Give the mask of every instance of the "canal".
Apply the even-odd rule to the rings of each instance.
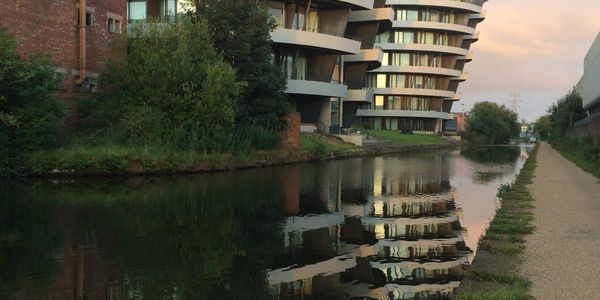
[[[41,180],[1,184],[0,193],[0,299],[324,299],[448,299],[461,280],[476,251],[477,242],[498,207],[496,196],[498,186],[512,181],[532,148],[525,146],[506,146],[392,155],[181,177],[77,180]]]

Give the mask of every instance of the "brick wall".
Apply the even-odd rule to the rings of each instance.
[[[63,98],[72,100],[81,89],[75,86],[76,78],[73,71],[77,74],[79,67],[78,0],[1,0],[0,5],[0,25],[16,36],[18,40],[18,51],[25,56],[32,54],[50,54],[54,65],[65,72],[65,89],[58,94]],[[86,29],[87,55],[87,72],[99,73],[103,70],[109,56],[111,40],[119,34],[108,33],[108,13],[124,17],[121,24],[124,31],[126,23],[126,0],[87,0],[88,11],[92,12],[94,23]]]
[[[282,119],[287,123],[287,127],[282,133],[282,143],[283,147],[299,150],[300,148],[300,132],[301,118],[300,113],[292,113],[282,117]]]

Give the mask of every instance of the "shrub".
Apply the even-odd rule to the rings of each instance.
[[[100,77],[101,88],[99,99],[83,101],[82,107],[84,130],[89,130],[94,134],[118,144],[126,144],[136,146],[154,145],[158,144],[178,150],[218,151],[224,140],[234,135],[235,121],[240,91],[244,84],[235,80],[235,70],[223,60],[220,54],[214,49],[206,22],[182,18],[177,25],[150,24],[132,33],[136,38],[126,40],[115,44],[116,53],[109,62],[107,70]],[[117,53],[127,53],[125,57]]]
[[[59,134],[63,126],[62,121],[66,114],[66,106],[52,95],[57,84],[50,58],[46,56],[31,56],[26,60],[22,59],[16,51],[17,40],[0,27],[0,142],[2,146],[0,150],[0,175],[14,175],[20,167],[23,153],[55,147],[59,144]]]

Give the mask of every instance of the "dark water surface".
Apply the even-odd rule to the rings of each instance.
[[[155,179],[79,180],[32,181],[16,184],[4,184],[0,189],[0,299],[388,299],[447,299],[463,277],[479,238],[498,206],[495,196],[499,184],[510,182],[521,167],[530,149],[523,146],[493,147],[364,158],[194,176]]]

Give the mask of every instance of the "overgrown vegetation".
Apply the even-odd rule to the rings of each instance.
[[[552,147],[557,150],[566,158],[570,160],[584,170],[599,178],[600,178],[600,141],[594,144],[590,137],[580,140],[571,140],[565,137],[553,137],[551,140]]]
[[[518,135],[519,129],[518,117],[516,113],[510,110],[503,105],[499,105],[492,102],[477,102],[471,110],[467,123],[468,128],[466,137],[470,142],[478,144],[505,144]]]
[[[600,178],[600,141],[594,142],[590,136],[578,139],[567,138],[567,129],[573,126],[574,121],[584,118],[586,115],[582,105],[582,98],[576,91],[571,91],[547,109],[550,115],[543,117],[548,119],[549,123],[549,135],[548,139],[554,148],[560,152],[563,156],[572,161],[586,171]],[[542,120],[541,117],[538,121]]]
[[[128,50],[119,47],[115,50],[128,55],[114,55],[107,68],[100,78],[101,95],[83,103],[78,109],[82,114],[82,133],[92,137],[86,140],[86,144],[103,146],[98,142],[119,145],[142,146],[156,145],[179,150],[212,151],[229,151],[228,143],[242,143],[245,137],[234,131],[238,97],[244,83],[236,81],[234,69],[223,61],[221,57],[213,47],[207,24],[201,21],[197,23],[183,18],[178,25],[149,24],[137,33],[139,37],[121,42]]]
[[[32,56],[27,59],[22,59],[16,51],[17,43],[16,39],[0,27],[0,175],[13,175],[20,171],[24,157],[28,153],[58,146],[62,127],[62,121],[66,114],[66,106],[52,95],[52,91],[57,87],[57,81],[54,74],[54,69],[48,56]]]
[[[539,143],[527,160],[513,184],[502,185],[499,189],[498,196],[501,200],[501,206],[486,232],[479,243],[479,251],[485,252],[493,257],[487,259],[494,262],[479,264],[475,263],[469,271],[467,279],[461,286],[461,290],[455,298],[463,300],[498,300],[529,299],[528,293],[529,281],[518,273],[522,253],[525,248],[525,235],[532,233],[534,229],[531,223],[534,217],[530,211],[532,198],[526,186],[531,184],[536,166],[536,159]]]
[[[413,145],[433,145],[441,143],[440,137],[436,135],[430,135],[408,134],[402,133],[398,131],[388,130],[365,130],[367,135],[383,140],[400,144]]]

